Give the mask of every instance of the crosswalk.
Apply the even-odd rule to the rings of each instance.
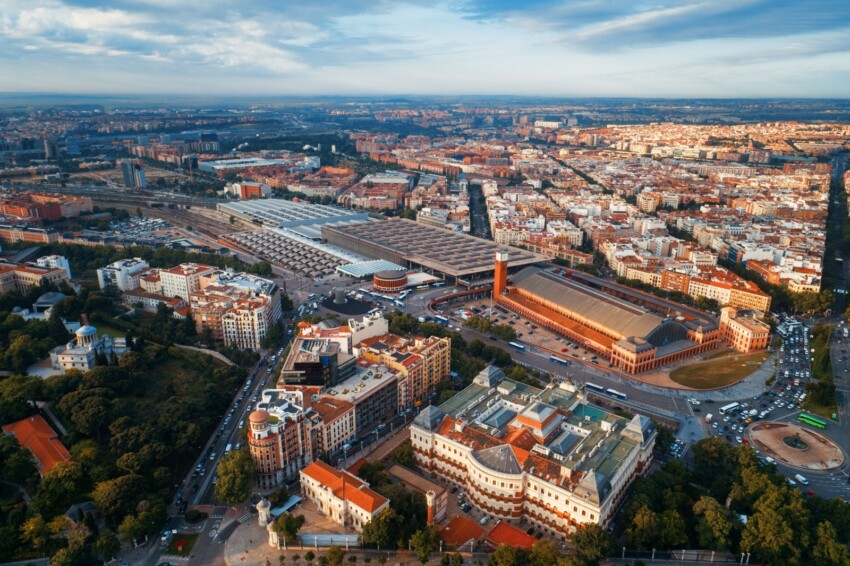
[[[226,506],[215,506],[210,514],[210,518],[224,518],[227,508]]]
[[[248,512],[238,518],[237,521],[240,525],[246,522],[251,519],[252,513]]]

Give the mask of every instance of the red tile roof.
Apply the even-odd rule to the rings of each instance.
[[[323,485],[330,488],[338,498],[346,500],[370,513],[374,512],[389,501],[384,497],[367,487],[366,483],[350,473],[338,470],[321,461],[316,461],[302,470],[304,474]]]
[[[70,460],[70,455],[54,431],[39,414],[4,426],[3,430],[14,435],[21,446],[28,449],[32,453],[38,464],[40,474],[44,476],[58,463]]]
[[[483,535],[484,530],[477,522],[462,516],[456,516],[446,527],[442,528],[442,541],[450,547],[453,546],[457,547],[467,543],[471,540],[478,540]]]
[[[494,546],[498,546],[502,544],[523,549],[529,551],[537,540],[534,537],[529,535],[504,521],[502,521],[495,526],[486,537],[486,542]]]

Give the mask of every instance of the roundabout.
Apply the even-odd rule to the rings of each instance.
[[[767,421],[753,425],[749,428],[748,432],[752,445],[765,455],[773,458],[778,462],[803,470],[824,471],[835,469],[843,465],[845,461],[844,452],[832,441],[819,433],[795,424],[781,422]]]

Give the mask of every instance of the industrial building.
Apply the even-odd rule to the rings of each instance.
[[[298,202],[280,199],[265,199],[261,200],[219,203],[216,208],[223,213],[234,216],[245,221],[271,228],[280,228],[313,240],[322,239],[321,226],[328,223],[357,221],[362,222],[369,220],[368,214],[355,212],[335,207]]]
[[[511,253],[509,266],[513,268],[547,261],[545,256],[518,249],[496,244],[490,241],[400,218],[392,218],[379,222],[367,222],[330,224],[322,226],[322,234],[328,243],[371,259],[383,259],[408,268],[418,269],[450,278],[459,283],[475,284],[492,278],[493,268],[493,256],[496,252]]]
[[[638,373],[716,348],[722,335],[717,321],[706,313],[576,272],[556,271],[533,267],[526,268],[512,276],[508,285],[508,256],[497,253],[493,296],[496,303],[586,347],[608,358],[613,366],[629,373]]]

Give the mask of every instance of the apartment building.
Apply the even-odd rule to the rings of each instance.
[[[122,291],[128,291],[140,287],[140,278],[144,272],[150,268],[149,264],[141,258],[137,257],[117,261],[105,267],[97,269],[97,276],[100,289],[106,289],[110,287],[116,288]],[[183,299],[188,301],[188,296]],[[173,293],[167,296],[175,296]]]
[[[35,263],[39,267],[46,269],[64,269],[67,273],[70,280],[72,277],[71,270],[69,261],[63,256],[53,254],[55,255],[44,256],[37,259]]]
[[[191,263],[186,263],[178,266],[160,271],[160,277],[163,295],[175,297],[179,297],[188,302],[191,294],[201,289],[201,278],[214,272],[216,268],[206,265]]]
[[[312,422],[305,416],[303,396],[292,392],[276,390],[265,390],[261,401],[249,416],[249,429],[247,435],[247,444],[251,458],[255,466],[255,483],[262,488],[272,488],[297,477],[300,470],[312,462],[315,452],[312,442]]]
[[[262,293],[256,295],[237,286],[221,284],[207,286],[190,294],[189,302],[191,313],[199,333],[208,329],[213,340],[222,340],[226,345],[246,349],[259,350],[269,330],[280,319],[281,313],[279,291],[272,284],[270,295]]]

